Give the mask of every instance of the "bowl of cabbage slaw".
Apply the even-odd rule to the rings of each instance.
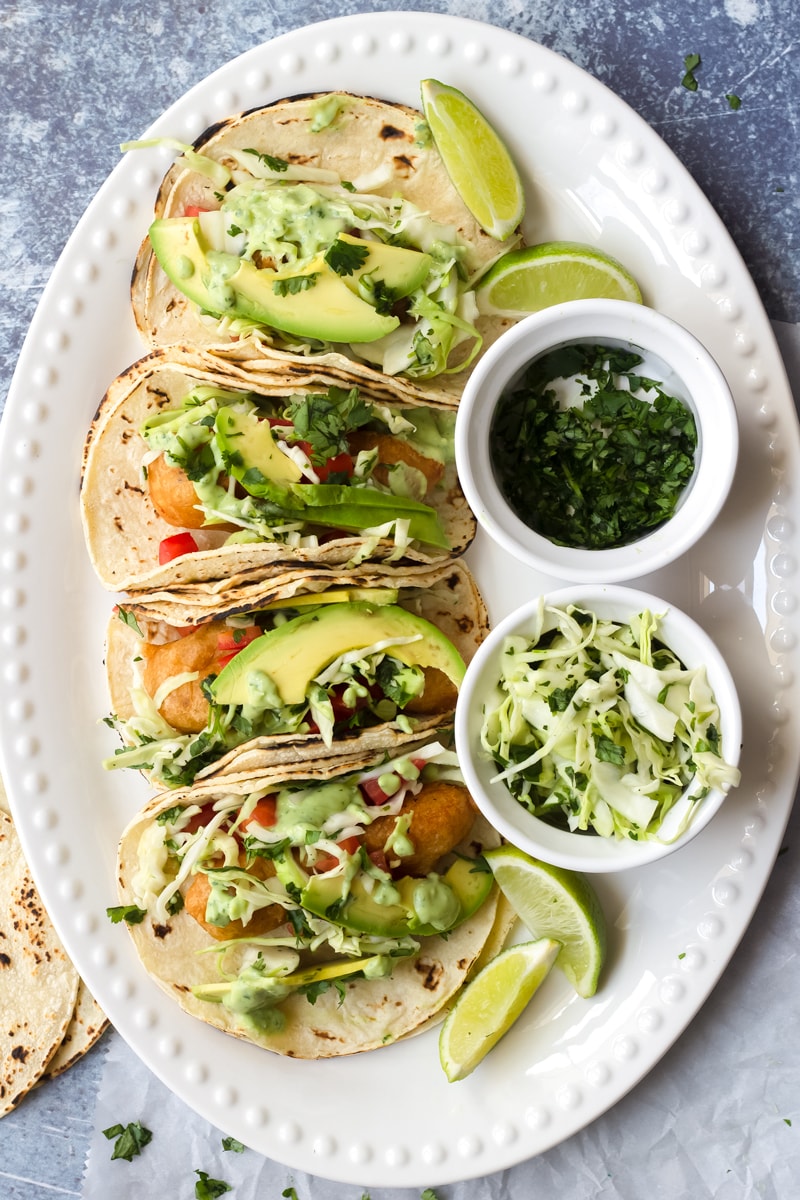
[[[556,580],[620,582],[647,575],[680,557],[711,527],[729,494],[738,458],[738,423],[730,386],[708,350],[678,322],[644,305],[628,301],[583,299],[558,304],[520,320],[489,347],[467,381],[457,414],[455,444],[458,479],[480,526],[496,542],[519,559]]]
[[[570,586],[534,597],[493,628],[471,662],[460,690],[455,719],[456,748],[464,778],[480,810],[506,840],[535,857],[558,866],[588,872],[608,872],[653,862],[685,845],[707,825],[739,780],[742,721],[736,686],[726,662],[711,637],[690,616],[650,593],[614,584]]]

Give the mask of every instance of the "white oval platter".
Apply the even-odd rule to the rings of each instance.
[[[504,134],[528,181],[527,240],[565,237],[593,243],[622,259],[642,284],[648,302],[688,326],[709,348],[732,383],[741,429],[742,457],[729,501],[708,536],[671,568],[636,583],[685,609],[712,634],[730,661],[744,704],[743,784],[695,841],[660,864],[595,880],[613,932],[604,985],[592,1001],[578,999],[556,971],[511,1033],[468,1080],[449,1086],[439,1068],[435,1031],[367,1055],[319,1063],[280,1059],[228,1038],[182,1014],[141,971],[125,932],[107,921],[104,910],[116,900],[114,869],[118,833],[149,793],[143,780],[105,773],[99,764],[111,747],[101,649],[111,601],[95,581],[84,550],[78,512],[78,483],[84,434],[110,380],[143,352],[127,305],[130,270],[169,154],[153,149],[125,156],[95,197],[63,252],[29,331],[2,420],[0,587],[3,766],[17,822],[43,897],[76,964],[118,1030],[157,1075],[209,1121],[286,1166],[365,1186],[431,1186],[505,1169],[564,1140],[614,1104],[656,1063],[697,1012],[737,946],[768,878],[793,799],[800,746],[791,716],[797,709],[800,443],[790,393],[766,314],[732,241],[690,176],[650,128],[619,99],[574,65],[517,35],[468,20],[423,12],[350,16],[291,32],[228,63],[180,99],[147,132],[191,140],[215,120],[286,95],[344,88],[418,105],[419,80],[432,75],[466,91]],[[495,620],[553,581],[523,568],[479,537],[469,556]]]

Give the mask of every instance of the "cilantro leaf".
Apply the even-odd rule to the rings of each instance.
[[[244,1145],[232,1136],[231,1137],[222,1137],[222,1147],[224,1151],[229,1151],[237,1153],[243,1153],[245,1149]]]
[[[109,907],[105,911],[113,924],[117,924],[124,920],[128,924],[137,924],[141,923],[147,914],[145,909],[140,908],[134,904]]]
[[[139,636],[143,636],[142,631],[134,614],[129,610],[119,605],[117,611],[117,615],[119,619]]]
[[[273,283],[273,291],[276,295],[283,296],[297,294],[314,286],[318,277],[317,273],[310,273],[305,275],[293,276],[276,279]]]
[[[226,1181],[210,1178],[207,1173],[201,1170],[194,1171],[200,1177],[195,1184],[195,1194],[196,1200],[212,1200],[233,1189]]]
[[[152,1139],[152,1132],[136,1121],[125,1126],[117,1124],[102,1131],[107,1140],[116,1139],[111,1159],[123,1159],[130,1162],[136,1156],[140,1154],[142,1150]]]
[[[701,56],[698,54],[689,54],[684,57],[684,67],[685,73],[681,81],[683,87],[690,91],[696,91],[698,88],[698,83],[694,73],[697,68],[701,65]]]
[[[260,152],[253,148],[246,148],[243,152],[254,156],[271,171],[281,173],[285,172],[288,168],[289,164],[286,160],[269,154]]]
[[[369,246],[342,241],[338,237],[328,249],[324,256],[324,260],[331,270],[340,276],[350,276],[363,265],[369,254]]]
[[[737,95],[729,92],[725,97],[731,110],[738,111],[741,107],[742,102],[740,97]]]
[[[373,419],[372,407],[369,402],[361,399],[357,388],[345,389],[331,386],[326,393],[312,393],[291,397],[284,414],[292,423],[297,439],[310,443],[312,463],[320,464],[335,456],[348,450],[347,433],[363,426]]]

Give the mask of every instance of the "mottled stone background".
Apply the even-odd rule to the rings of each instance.
[[[298,3],[293,0],[150,0],[0,0],[0,247],[0,403],[4,399],[25,332],[58,255],[93,194],[119,159],[119,141],[136,136],[178,96],[225,61],[255,45],[298,26],[341,15],[398,8],[384,3]],[[407,4],[408,9],[451,13],[494,23],[542,43],[581,66],[628,102],[674,150],[722,216],[753,276],[771,319],[786,323],[800,322],[800,151],[800,4],[795,0],[454,0],[450,3]],[[740,1200],[794,1200],[800,1193],[797,1020],[785,985],[796,979],[798,900],[793,883],[793,856],[780,857],[753,925],[708,1005],[659,1067],[604,1120],[529,1166],[457,1193],[476,1197],[565,1199]],[[109,1048],[109,1038],[68,1074],[37,1092],[0,1125],[0,1197],[4,1200],[83,1195],[86,1200],[162,1199],[157,1179],[139,1192],[121,1163],[119,1195],[82,1192],[85,1154],[95,1131],[95,1103]],[[776,1033],[763,1014],[779,998],[778,1010],[795,1016],[779,1063],[775,1062]],[[314,1182],[297,1190],[304,1196],[359,1198],[360,1191]],[[682,88],[683,58],[691,52],[702,56],[696,93]],[[691,1102],[702,1089],[708,1130],[698,1129]],[[282,1171],[263,1200],[277,1196],[290,1181]],[[112,1037],[118,1079],[125,1074],[125,1055]],[[729,92],[742,98],[738,112],[725,99]],[[194,1194],[190,1175],[184,1195]],[[443,1200],[456,1190],[438,1189]]]

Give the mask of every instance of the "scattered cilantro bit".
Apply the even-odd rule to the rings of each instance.
[[[665,393],[656,381],[639,376],[634,369],[643,361],[637,353],[588,344],[571,344],[540,356],[527,369],[521,380],[501,397],[490,428],[490,452],[497,483],[512,509],[527,525],[558,544],[598,549],[629,544],[668,520],[693,473],[697,435],[694,418],[680,400]],[[570,380],[581,389],[579,402],[563,408],[552,385],[559,379]]]
[[[350,276],[363,265],[369,255],[369,247],[365,245],[358,245],[337,238],[329,247],[324,256],[324,260],[331,270],[340,276]]]
[[[101,1131],[108,1140],[116,1139],[111,1159],[123,1159],[130,1162],[136,1156],[140,1154],[142,1150],[152,1139],[152,1132],[136,1121],[125,1126],[117,1124]]]
[[[791,1128],[792,1124],[792,1120],[789,1118],[783,1118],[784,1123]]]
[[[730,109],[737,112],[741,107],[741,98],[737,95],[729,92],[725,97],[728,102]]]
[[[245,1149],[245,1145],[233,1137],[222,1137],[222,1147],[224,1151],[229,1151],[237,1153],[243,1153]]]
[[[701,56],[698,54],[689,54],[684,57],[684,65],[685,73],[681,81],[683,87],[690,91],[697,91],[698,87],[698,83],[694,73],[696,69],[700,67],[701,63]]]
[[[117,609],[117,614],[122,623],[128,626],[139,636],[143,636],[141,629],[135,616],[132,612],[121,606]]]
[[[289,165],[287,161],[281,158],[260,152],[253,148],[246,148],[243,153],[252,154],[271,171],[281,173],[286,171]]]
[[[231,1185],[224,1181],[210,1178],[207,1173],[201,1170],[194,1171],[200,1177],[195,1184],[195,1194],[196,1200],[213,1200],[225,1193],[232,1190]]]
[[[287,1200],[298,1200],[297,1194],[295,1188],[290,1186],[282,1191],[281,1195]]]
[[[345,434],[363,426],[373,419],[374,414],[370,403],[361,399],[357,388],[345,389],[332,387],[325,393],[311,393],[292,397],[283,414],[292,422],[297,438],[309,443],[311,447],[311,459],[313,463],[322,463],[349,449]]]
[[[310,273],[305,275],[293,276],[276,279],[273,283],[273,290],[276,295],[283,296],[299,293],[312,287],[316,284],[317,277],[317,273]]]
[[[435,1192],[432,1188],[426,1188],[421,1192],[421,1196],[420,1200],[438,1200],[437,1194]]]
[[[184,810],[183,805],[174,805],[158,814],[155,818],[156,824],[163,825],[172,824],[180,817]]]
[[[678,955],[678,960],[682,960],[686,958],[686,952],[680,952]]]
[[[113,924],[117,924],[124,920],[128,924],[137,924],[141,923],[146,915],[146,910],[140,908],[134,904],[109,907],[105,911]]]

